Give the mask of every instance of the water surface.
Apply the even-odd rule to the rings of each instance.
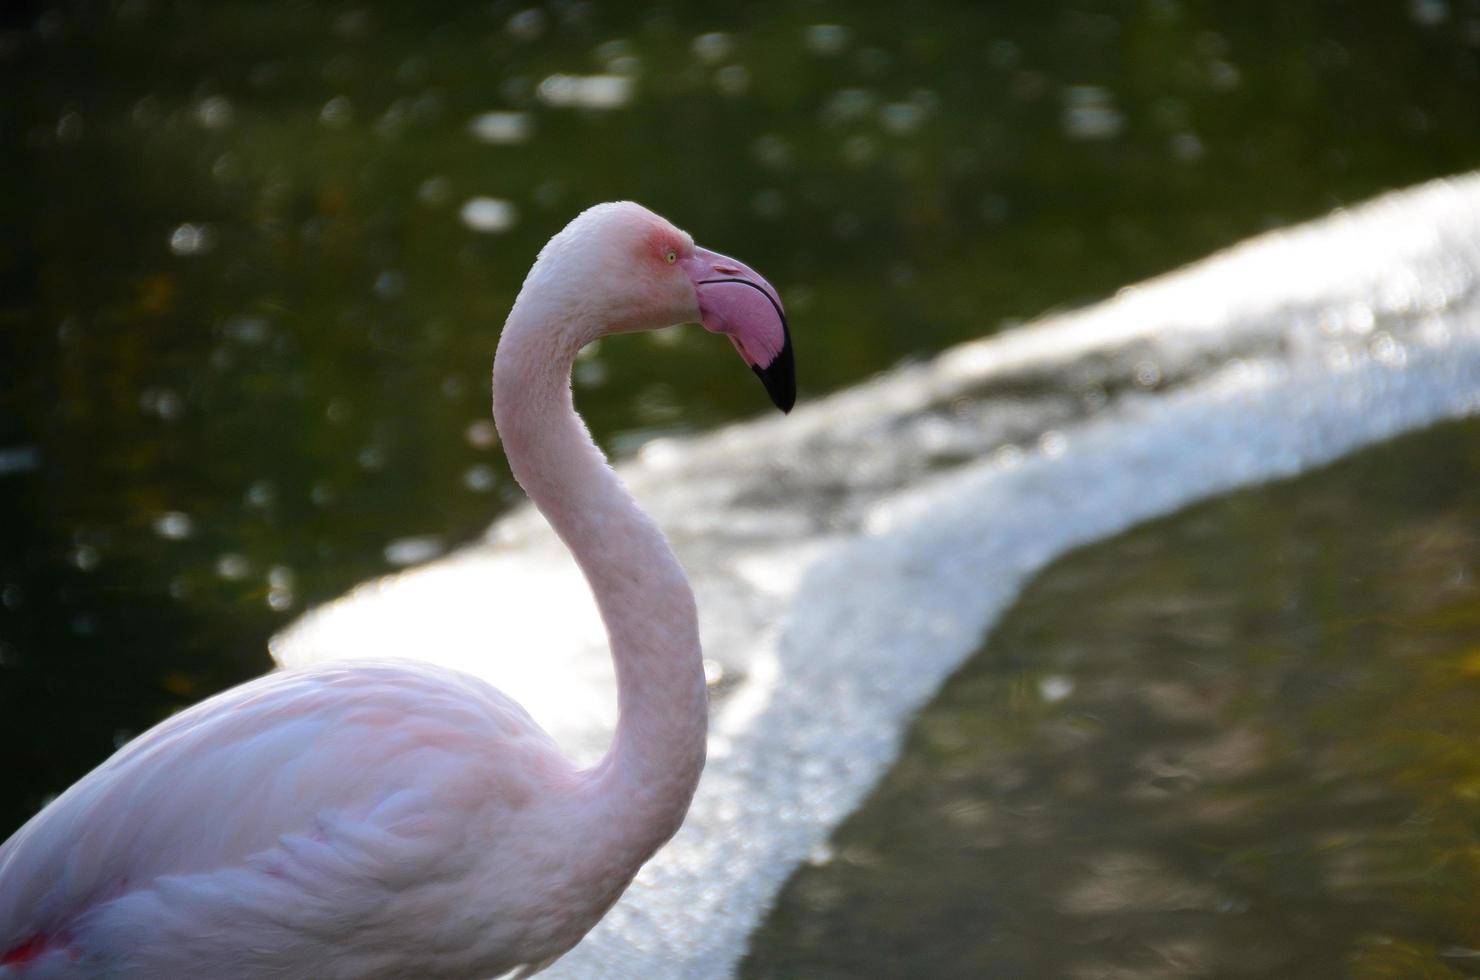
[[[1309,475],[1202,504],[1062,558],[1033,581],[976,653],[913,723],[900,758],[865,803],[788,883],[751,945],[741,977],[1349,977],[1480,976],[1480,862],[1475,858],[1480,772],[1480,424],[1471,419],[1412,435]]]

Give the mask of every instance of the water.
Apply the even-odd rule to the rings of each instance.
[[[1471,419],[1409,436],[1308,476],[1205,503],[1061,559],[1032,581],[980,648],[911,725],[900,757],[863,805],[791,879],[752,942],[739,976],[1246,977],[1455,976],[1480,974],[1480,868],[1472,859],[1480,761],[1480,422]]]
[[[585,203],[624,196],[650,203],[713,247],[750,260],[784,291],[796,326],[804,401],[1052,309],[1074,307],[1256,232],[1480,162],[1476,10],[1465,4],[1314,5],[1040,4],[984,13],[965,6],[918,7],[903,26],[896,5],[764,4],[731,14],[686,5],[482,4],[451,13],[400,6],[30,2],[0,12],[0,71],[17,97],[0,106],[0,138],[17,168],[1,192],[0,323],[0,704],[1,834],[135,733],[182,705],[267,668],[266,638],[312,606],[406,561],[453,549],[449,595],[473,595],[456,563],[491,564],[488,552],[455,552],[518,498],[486,427],[486,375],[497,327],[537,246]],[[723,703],[754,708],[777,620],[811,553],[768,550],[783,525],[812,546],[862,528],[882,496],[978,458],[1077,457],[1065,427],[1137,393],[1171,393],[1240,357],[1263,364],[1288,335],[1261,327],[1185,362],[1148,335],[1106,362],[1072,342],[1051,357],[1032,342],[987,349],[1026,370],[980,386],[968,350],[932,377],[939,401],[898,380],[864,389],[835,409],[766,430],[771,491],[805,462],[807,493],[793,499],[762,491],[721,440],[699,446],[666,440],[758,412],[764,400],[747,372],[697,330],[606,344],[578,367],[579,402],[605,445],[655,468],[643,491],[673,518],[687,553],[715,569],[753,534],[748,560],[708,583],[709,635],[753,633],[755,645],[711,643]],[[1434,263],[1389,296],[1330,303],[1331,277],[1315,277],[1301,342],[1358,366],[1449,350],[1422,332],[1456,306],[1454,270]],[[591,708],[586,728],[565,731],[578,752],[596,751],[609,708],[598,662],[571,647],[577,698],[513,677],[556,721],[576,703]],[[759,906],[786,874],[772,860],[722,940],[735,956]],[[515,612],[478,628],[508,644],[541,628]],[[548,596],[574,595],[558,552],[530,558],[548,570]],[[1360,442],[1418,423],[1382,413]],[[532,525],[517,517],[498,532],[511,542]],[[897,453],[873,454],[895,425]],[[1309,460],[1286,446],[1283,472]],[[1298,406],[1305,374],[1283,389]]]

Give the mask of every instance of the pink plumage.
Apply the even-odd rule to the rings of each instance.
[[[776,291],[746,266],[695,247],[687,235],[637,204],[600,205],[580,215],[542,250],[505,324],[494,368],[495,419],[516,477],[567,544],[587,577],[607,628],[618,680],[619,720],[611,749],[596,767],[578,770],[522,708],[477,678],[413,661],[344,661],[268,675],[200,703],[142,734],[63,794],[0,847],[0,980],[49,977],[485,977],[513,970],[531,974],[569,950],[618,898],[643,862],[679,828],[703,766],[707,709],[693,594],[665,539],[624,490],[574,412],[568,378],[576,350],[602,335],[696,321],[729,336],[784,410],[794,397],[789,339]],[[500,652],[491,640],[489,657],[538,655],[538,651]]]

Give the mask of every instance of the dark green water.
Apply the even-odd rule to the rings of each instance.
[[[1069,555],[1037,577],[978,652],[915,721],[901,757],[867,802],[833,835],[830,861],[797,871],[755,937],[742,977],[860,977],[1451,977],[1480,975],[1480,420],[1414,434],[1299,479],[1218,499]]]
[[[1480,164],[1480,11],[1474,3],[1057,3],[1008,5],[844,3],[452,5],[99,0],[8,4],[0,12],[0,160],[0,773],[0,835],[132,735],[179,706],[266,669],[265,638],[295,613],[393,565],[407,537],[429,539],[421,553],[470,539],[516,495],[485,427],[487,367],[499,324],[539,244],[585,204],[631,196],[674,218],[706,244],[748,260],[780,286],[793,315],[803,399],[1051,308],[1084,302],[1258,231],[1401,185]],[[655,432],[696,430],[762,410],[763,395],[723,346],[697,331],[605,345],[577,376],[580,403],[605,443],[626,452]],[[629,77],[628,103],[608,110],[563,107],[557,74]],[[469,124],[492,109],[525,114],[484,123],[502,143],[480,140]],[[501,232],[475,229],[465,216],[510,219]]]

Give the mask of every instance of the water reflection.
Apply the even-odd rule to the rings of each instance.
[[[848,27],[838,24],[816,24],[807,27],[804,33],[806,45],[814,54],[826,56],[836,55],[846,47],[850,39],[850,33]]]
[[[532,134],[532,121],[530,115],[523,112],[497,111],[484,113],[476,117],[469,126],[475,138],[483,142],[496,145],[508,145],[526,142]]]
[[[576,108],[598,110],[607,110],[625,107],[632,101],[635,86],[632,78],[626,75],[604,75],[582,76],[555,74],[542,80],[536,90],[540,102],[555,108]]]
[[[494,233],[507,231],[513,227],[517,221],[517,209],[510,201],[477,196],[464,203],[460,211],[462,222],[470,229],[479,232]]]
[[[1111,94],[1100,86],[1071,86],[1066,92],[1063,123],[1066,135],[1073,139],[1108,139],[1119,135],[1124,125],[1123,117],[1115,107]]]
[[[186,222],[176,227],[170,235],[169,244],[171,252],[178,256],[189,256],[207,253],[214,245],[214,236],[210,228],[206,225]]]

